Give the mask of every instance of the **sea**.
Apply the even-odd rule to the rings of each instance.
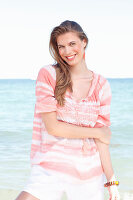
[[[30,152],[32,133],[33,120],[35,103],[35,80],[25,79],[0,79],[0,200],[14,200],[17,196],[22,190],[30,174]],[[133,78],[107,78],[111,86],[112,93],[111,112],[111,127],[112,135],[110,147],[110,150],[113,168],[117,179],[120,183],[118,187],[120,193],[121,199],[126,200],[133,199]],[[105,187],[105,200],[109,199],[108,198],[108,193]],[[64,200],[67,199],[64,194]]]

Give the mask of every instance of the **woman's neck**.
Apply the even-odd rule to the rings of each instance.
[[[71,78],[74,79],[79,79],[91,77],[89,76],[92,74],[90,70],[88,69],[86,64],[85,61],[81,61],[83,62],[78,64],[79,65],[71,66],[71,72],[70,70],[71,74]]]

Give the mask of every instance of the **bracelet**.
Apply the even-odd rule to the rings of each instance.
[[[118,186],[119,185],[119,181],[110,181],[112,182],[108,182],[104,184],[104,187],[112,186],[113,185],[117,185]]]

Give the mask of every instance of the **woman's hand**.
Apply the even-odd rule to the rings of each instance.
[[[120,197],[119,192],[117,188],[119,186],[113,185],[108,187],[107,186],[109,193],[109,200],[120,200]]]
[[[100,129],[100,135],[99,140],[104,143],[106,144],[110,144],[111,135],[111,131],[109,127],[105,126],[102,127],[98,129]]]

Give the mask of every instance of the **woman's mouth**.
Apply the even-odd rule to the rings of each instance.
[[[76,54],[70,56],[66,56],[67,60],[71,61],[72,60],[75,58]]]

